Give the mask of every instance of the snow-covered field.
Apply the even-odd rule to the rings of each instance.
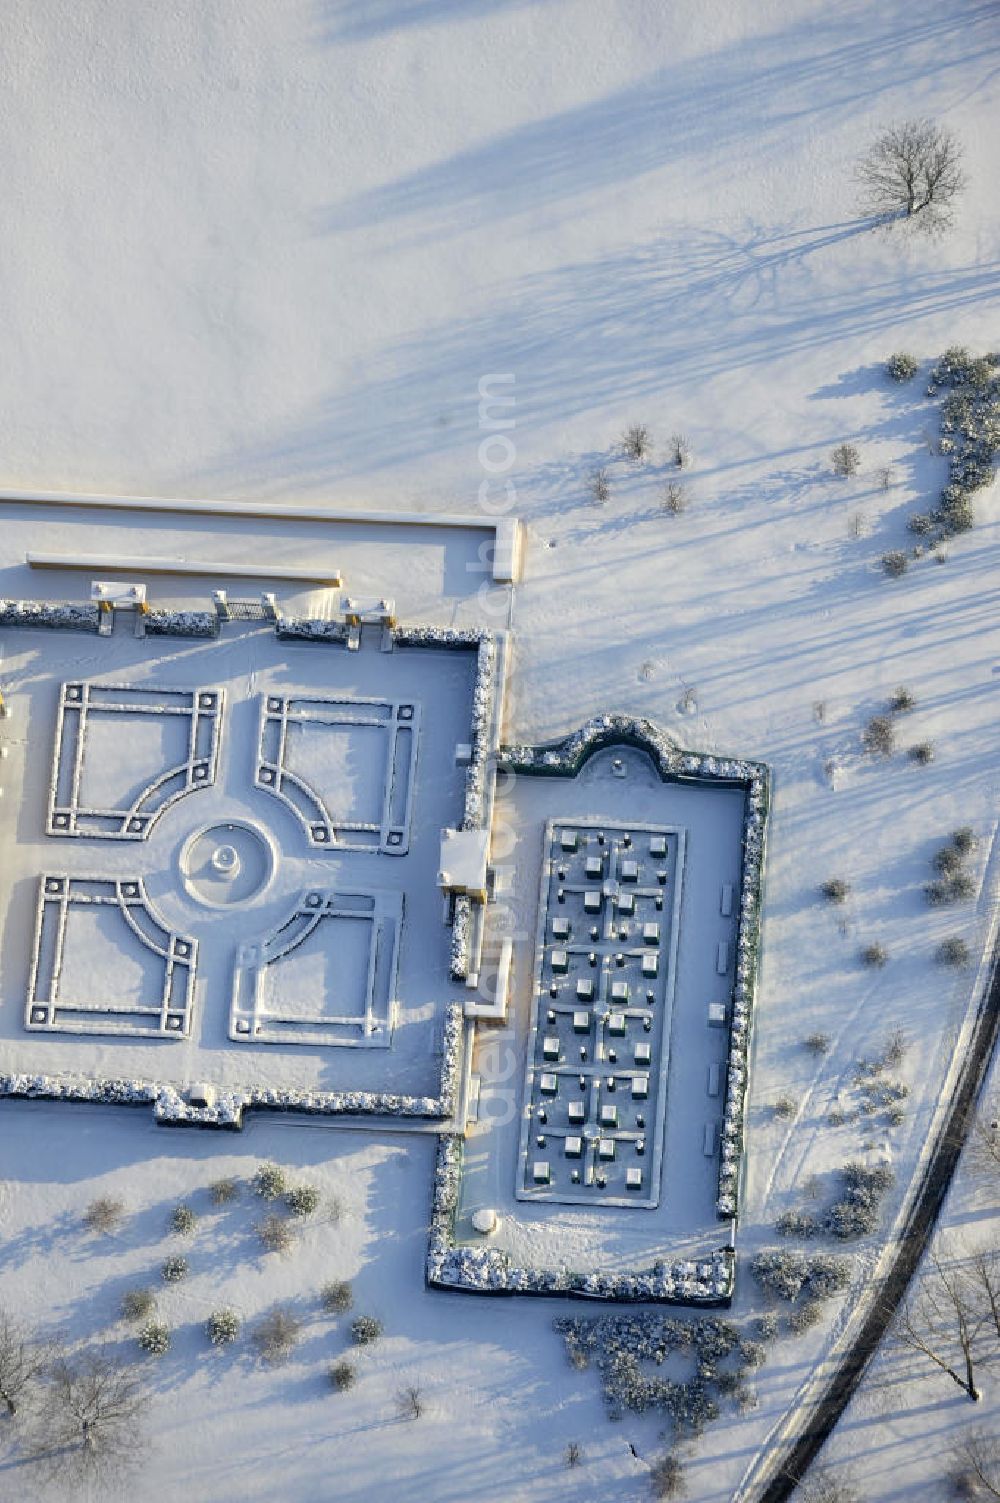
[[[995,194],[1000,10],[985,0],[695,2],[691,0],[317,0],[280,6],[187,0],[155,9],[9,0],[0,52],[0,152],[5,180],[0,383],[1,488],[224,497],[460,513],[512,499],[528,530],[524,578],[516,587],[505,739],[539,743],[609,708],[648,716],[689,747],[766,760],[774,774],[741,1258],[775,1242],[776,1215],[833,1198],[838,1165],[860,1156],[896,1170],[880,1233],[856,1245],[853,1291],[814,1331],[773,1344],[750,1416],[729,1409],[686,1454],[689,1496],[710,1503],[745,1497],[768,1441],[861,1296],[920,1157],[975,988],[977,969],[941,970],[933,953],[952,934],[981,954],[995,916],[998,761],[997,487],[976,496],[977,527],[890,581],[878,558],[914,542],[904,522],[934,504],[947,468],[935,450],[941,401],[923,396],[929,364],[950,344],[996,349],[1000,254]],[[607,1422],[596,1373],[571,1369],[550,1321],[563,1304],[427,1293],[422,1278],[434,1145],[426,1138],[252,1121],[242,1137],[164,1133],[138,1113],[5,1102],[0,1107],[0,1301],[47,1330],[126,1340],[115,1318],[119,1293],[174,1249],[164,1224],[181,1196],[201,1210],[187,1283],[161,1296],[177,1340],[157,1367],[146,1487],[166,1498],[426,1498],[428,1503],[649,1497],[648,1461],[663,1451],[660,1417]],[[338,566],[365,595],[394,594],[402,619],[504,625],[508,601],[467,539],[343,531],[334,543],[305,526],[234,528],[232,554]],[[915,114],[942,119],[963,143],[969,183],[952,230],[939,240],[874,233],[859,212],[851,169],[880,124]],[[832,1445],[874,1503],[939,1496],[936,1467],[970,1408],[929,1377],[858,1399]],[[38,548],[198,555],[199,534],[156,521],[138,547],[134,528],[2,507],[0,596],[85,593],[88,576],[38,581],[23,565],[29,527]],[[269,1156],[344,1205],[310,1223],[288,1256],[259,1256],[249,1198],[210,1214],[205,1186]],[[307,1334],[289,1366],[271,1371],[206,1345],[197,1327],[214,1304],[233,1303],[249,1320],[284,1298],[301,1303]],[[345,1346],[344,1322],[321,1317],[314,1291],[340,1275],[386,1327],[349,1395],[330,1393],[324,1372]],[[854,1067],[900,1028],[910,1044],[893,1075],[910,1088],[900,1120],[860,1114]],[[921,893],[934,852],[960,824],[977,832],[971,901],[931,911]],[[915,695],[889,760],[863,755],[860,731],[900,684]],[[514,427],[484,452],[478,384],[494,373],[514,375]],[[946,1219],[990,1234],[994,1195],[981,1177],[956,1187]],[[132,1214],[107,1243],[79,1229],[81,1209],[104,1192],[122,1197]],[[670,434],[691,441],[684,513],[663,511]],[[634,468],[613,453],[627,424],[649,424],[654,457]],[[880,362],[903,347],[922,361],[912,385],[889,384]],[[408,1382],[426,1391],[426,1415],[398,1420],[393,1395]],[[833,476],[829,451],[844,440],[862,451],[855,478]],[[0,1459],[0,1498],[32,1497],[32,1481]],[[852,884],[844,907],[823,905],[816,888],[831,876]],[[744,1271],[734,1313],[749,1319],[764,1303]],[[542,811],[530,812],[521,835],[536,864]],[[612,494],[596,506],[587,483],[606,463]],[[884,944],[888,965],[864,969],[859,947]],[[819,1060],[801,1042],[818,1030],[833,1041]],[[978,1422],[997,1412],[992,1368]],[[934,743],[929,766],[905,756],[920,741]],[[22,647],[5,634],[0,676]],[[584,1464],[567,1470],[562,1453],[575,1439]]]

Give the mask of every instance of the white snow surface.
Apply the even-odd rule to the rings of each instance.
[[[505,739],[539,743],[609,708],[647,716],[695,749],[768,761],[774,773],[741,1259],[777,1241],[772,1223],[816,1174],[825,1200],[846,1158],[889,1159],[897,1173],[886,1226],[914,1172],[971,997],[976,971],[941,972],[931,957],[947,933],[981,950],[991,926],[998,791],[997,486],[976,496],[977,529],[890,582],[877,566],[885,549],[910,546],[906,514],[931,507],[946,476],[925,372],[946,344],[998,348],[998,7],[983,0],[732,1],[711,7],[688,0],[291,0],[179,0],[153,8],[9,0],[0,48],[0,153],[4,174],[0,443],[4,487],[259,499],[467,512],[511,479],[528,531],[525,580],[517,588]],[[662,1422],[654,1416],[607,1423],[595,1374],[573,1372],[549,1323],[564,1304],[427,1293],[422,1283],[434,1142],[253,1120],[243,1137],[156,1130],[147,1111],[0,1102],[0,1298],[24,1316],[76,1339],[127,1339],[115,1316],[122,1288],[156,1274],[170,1206],[184,1196],[203,1209],[188,1282],[161,1296],[177,1340],[158,1369],[147,1486],[164,1498],[514,1500],[646,1499]],[[880,124],[916,113],[941,118],[964,142],[969,183],[953,231],[939,241],[873,233],[858,214],[851,167]],[[367,538],[362,527],[321,543],[360,593],[395,593],[400,619],[502,625],[507,592],[482,592],[469,546]],[[865,1288],[882,1236],[861,1243],[853,1292],[815,1331],[774,1346],[749,1418],[728,1411],[688,1455],[689,1497],[729,1501]],[[838,1440],[873,1503],[935,1496],[929,1469],[966,1413],[929,1380],[903,1418],[851,1414]],[[339,1224],[321,1214],[286,1259],[258,1257],[249,1202],[210,1217],[203,1187],[272,1156],[346,1204]],[[3,509],[0,597],[83,598],[82,577],[28,575],[26,545],[94,552],[94,516]],[[289,1367],[264,1372],[238,1351],[209,1352],[198,1327],[213,1306],[234,1303],[249,1320],[282,1298],[302,1302],[307,1336]],[[909,1035],[905,1121],[828,1124],[830,1107],[852,1105],[854,1065],[899,1026]],[[344,1323],[319,1318],[315,1289],[341,1275],[387,1327],[350,1395],[329,1393],[325,1369],[345,1345]],[[930,911],[920,894],[934,849],[960,823],[978,832],[975,901]],[[493,477],[481,465],[477,383],[496,371],[515,374],[514,467]],[[899,683],[917,696],[890,761],[862,757],[859,732]],[[143,533],[100,524],[101,544],[129,553],[184,553],[198,534],[161,519]],[[686,433],[695,455],[682,517],[660,509],[669,434]],[[135,1214],[106,1245],[79,1231],[81,1208],[100,1193],[120,1194]],[[642,469],[608,457],[627,423],[649,423],[655,458]],[[429,1412],[415,1424],[396,1421],[392,1395],[409,1381],[425,1388]],[[924,362],[912,386],[890,386],[879,363],[900,347]],[[949,1219],[983,1218],[992,1205],[980,1182],[949,1200]],[[277,529],[233,527],[233,555],[258,561]],[[321,540],[305,526],[287,530],[281,559],[306,564]],[[861,447],[861,474],[835,480],[828,453],[844,439]],[[818,903],[817,883],[837,874],[853,884],[843,910]],[[588,500],[588,473],[607,461],[613,493],[604,508]],[[877,938],[890,950],[884,970],[861,969],[858,946]],[[0,1467],[0,1499],[25,1498],[24,1474]],[[800,1045],[817,1028],[834,1040],[818,1064]],[[764,1308],[744,1271],[736,1315]],[[928,738],[936,760],[913,766],[904,747]],[[563,1466],[569,1440],[583,1444],[583,1467]],[[796,1099],[791,1121],[772,1113],[783,1091]]]

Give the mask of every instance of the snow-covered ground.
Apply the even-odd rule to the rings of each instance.
[[[742,1255],[772,1243],[778,1213],[831,1198],[838,1165],[862,1154],[895,1167],[887,1227],[913,1174],[973,991],[975,970],[941,971],[932,955],[952,933],[980,952],[992,925],[997,792],[996,488],[976,496],[977,528],[890,581],[877,565],[886,549],[911,546],[905,516],[932,506],[946,475],[925,373],[945,345],[995,348],[1000,279],[996,183],[998,8],[987,0],[674,4],[645,0],[318,0],[281,6],[188,0],[152,11],[10,0],[1,44],[0,149],[5,181],[0,428],[4,488],[219,496],[468,512],[503,499],[508,480],[528,529],[525,576],[515,592],[506,738],[538,743],[607,708],[647,715],[688,746],[763,759],[774,772]],[[656,1416],[607,1423],[596,1376],[569,1368],[546,1301],[478,1301],[423,1289],[432,1142],[253,1121],[242,1138],[161,1133],[141,1114],[2,1103],[0,1297],[30,1319],[82,1339],[109,1329],[121,1288],[160,1260],[168,1209],[183,1194],[204,1208],[187,1284],[163,1297],[179,1338],[155,1376],[149,1484],[166,1497],[390,1498],[403,1491],[436,1502],[649,1496],[647,1460],[663,1449]],[[872,233],[857,209],[851,167],[880,124],[919,113],[941,118],[963,143],[969,182],[953,231],[938,241]],[[394,593],[402,618],[504,624],[507,591],[474,593],[488,571],[469,544],[375,542],[362,531],[322,549],[367,594]],[[773,1346],[753,1415],[726,1414],[689,1453],[689,1496],[728,1501],[845,1320],[878,1255],[880,1236],[859,1245],[852,1296],[816,1330]],[[838,1440],[870,1500],[934,1496],[932,1470],[964,1403],[930,1384],[904,1390],[907,1415],[852,1411]],[[248,1205],[210,1217],[203,1186],[271,1155],[346,1203],[340,1223],[318,1220],[286,1259],[259,1260]],[[284,1296],[304,1302],[308,1335],[292,1364],[271,1374],[202,1345],[196,1326],[214,1303],[236,1303],[249,1318]],[[0,596],[43,594],[24,566],[26,523],[57,549],[196,552],[199,538],[155,523],[145,547],[103,523],[82,540],[62,514],[3,509]],[[345,1337],[309,1303],[328,1272],[356,1278],[358,1304],[386,1321],[352,1394],[330,1395],[323,1374]],[[828,1120],[856,1106],[855,1061],[875,1055],[895,1028],[907,1033],[904,1119]],[[930,911],[921,896],[935,848],[960,824],[977,831],[973,901]],[[481,449],[479,381],[491,372],[515,376],[511,445]],[[862,756],[860,730],[902,683],[916,696],[891,760]],[[86,1203],[107,1190],[135,1210],[110,1252],[76,1225]],[[677,431],[693,446],[683,515],[662,511],[668,437]],[[649,423],[654,459],[637,469],[611,454],[626,424]],[[978,1180],[949,1200],[948,1219],[985,1218],[992,1192]],[[396,1420],[392,1395],[408,1381],[426,1389],[429,1412],[416,1423]],[[880,362],[899,347],[923,361],[912,386],[888,384]],[[297,525],[282,538],[282,562],[312,564],[318,536]],[[275,528],[233,528],[233,557],[273,550]],[[861,473],[835,479],[829,450],[844,439],[860,446]],[[816,886],[833,875],[852,883],[844,908],[823,906]],[[878,940],[890,953],[884,970],[861,968],[858,947]],[[24,1472],[0,1466],[0,1498],[25,1497]],[[612,496],[595,506],[587,480],[607,463]],[[819,1062],[801,1044],[818,1029],[834,1042]],[[736,1314],[763,1307],[744,1274]],[[931,764],[909,762],[904,748],[930,739]],[[584,1445],[583,1468],[564,1468],[568,1441]]]

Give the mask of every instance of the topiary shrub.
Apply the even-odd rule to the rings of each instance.
[[[170,1222],[171,1230],[175,1233],[182,1235],[190,1235],[194,1230],[197,1223],[197,1215],[190,1206],[182,1203],[176,1206],[171,1213]]]
[[[173,1255],[165,1260],[161,1266],[161,1277],[166,1282],[173,1283],[183,1281],[188,1275],[189,1267],[187,1258],[182,1255]]]
[[[159,1356],[163,1355],[169,1350],[171,1343],[171,1333],[169,1327],[161,1322],[149,1321],[139,1332],[137,1338],[138,1344],[143,1351],[150,1355]]]
[[[375,1317],[370,1315],[360,1315],[353,1320],[351,1327],[351,1341],[358,1346],[366,1346],[375,1343],[383,1333],[383,1323]]]
[[[292,1215],[303,1218],[314,1214],[320,1203],[320,1196],[318,1191],[314,1186],[302,1184],[291,1188],[285,1192],[285,1204]]]
[[[346,1359],[342,1359],[331,1366],[328,1373],[330,1384],[335,1392],[345,1392],[354,1386],[356,1379],[356,1371],[352,1363]]]
[[[206,1322],[206,1333],[212,1346],[220,1346],[233,1343],[238,1339],[241,1327],[241,1321],[236,1311],[228,1307],[224,1307],[212,1312]]]
[[[151,1290],[144,1288],[135,1288],[126,1291],[122,1298],[121,1305],[122,1318],[131,1323],[143,1320],[152,1313],[155,1307],[155,1298]]]
[[[860,467],[860,453],[856,446],[848,443],[842,443],[834,448],[831,454],[831,463],[834,473],[841,477],[852,477],[857,473]]]
[[[916,374],[919,368],[919,364],[915,357],[905,352],[898,352],[889,357],[885,365],[886,374],[894,381],[901,383],[909,382]]]
[[[321,1291],[321,1302],[324,1310],[331,1314],[339,1314],[346,1313],[353,1305],[353,1294],[351,1284],[344,1280],[326,1282]]]
[[[284,1171],[272,1162],[266,1162],[258,1167],[253,1180],[253,1186],[255,1193],[268,1202],[278,1200],[286,1192],[286,1177]]]

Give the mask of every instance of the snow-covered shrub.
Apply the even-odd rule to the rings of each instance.
[[[170,1226],[173,1232],[182,1235],[190,1235],[194,1230],[197,1223],[197,1215],[191,1207],[183,1203],[176,1206],[171,1213]]]
[[[238,1313],[230,1307],[224,1307],[212,1312],[206,1323],[206,1333],[211,1344],[217,1346],[225,1345],[235,1342],[240,1334],[241,1322]]]
[[[829,901],[837,903],[843,903],[851,892],[850,884],[845,880],[840,878],[830,878],[823,882],[820,889],[824,897]]]
[[[627,428],[621,439],[621,447],[625,457],[635,463],[643,463],[649,456],[651,448],[651,439],[648,427],[643,424],[634,424]]]
[[[881,1068],[897,1069],[902,1065],[909,1047],[909,1040],[905,1031],[900,1028],[896,1028],[889,1034],[883,1047],[879,1062]]]
[[[961,826],[953,832],[951,838],[951,843],[955,850],[963,857],[973,853],[978,843],[977,838],[971,826]]]
[[[885,757],[891,756],[895,748],[895,727],[892,717],[888,715],[876,715],[870,719],[862,734],[862,743],[867,752]]]
[[[354,1386],[356,1379],[356,1371],[353,1364],[348,1359],[342,1359],[332,1365],[329,1369],[329,1382],[335,1392],[345,1392]]]
[[[372,1315],[360,1315],[353,1320],[351,1326],[351,1338],[353,1343],[358,1346],[365,1346],[370,1345],[377,1341],[383,1333],[383,1326],[381,1321]]]
[[[932,859],[932,864],[935,870],[944,877],[953,875],[962,869],[963,861],[963,854],[950,843],[937,851]]]
[[[860,467],[860,453],[857,447],[845,442],[835,447],[831,454],[831,463],[834,473],[841,477],[852,477],[857,473]]]
[[[781,1120],[788,1120],[794,1116],[798,1108],[798,1099],[786,1093],[778,1097],[774,1104],[773,1109],[775,1117]]]
[[[872,942],[862,947],[859,953],[859,957],[863,965],[870,968],[883,968],[888,960],[888,952],[885,946],[879,942]]]
[[[815,1236],[819,1230],[817,1219],[812,1212],[790,1209],[781,1213],[775,1223],[775,1228],[781,1236],[793,1237],[805,1240]]]
[[[148,1354],[158,1356],[164,1355],[169,1349],[171,1344],[171,1333],[169,1327],[161,1322],[151,1321],[142,1327],[138,1334],[137,1339],[140,1348]]]
[[[327,1313],[334,1314],[346,1313],[351,1307],[353,1303],[353,1292],[350,1282],[343,1280],[337,1280],[326,1283],[321,1290],[321,1303],[323,1308]]]
[[[273,1309],[259,1324],[253,1332],[253,1342],[261,1361],[275,1366],[288,1359],[301,1337],[302,1323],[290,1309],[280,1306]]]
[[[774,1312],[766,1311],[757,1318],[756,1328],[762,1341],[774,1340],[778,1336],[779,1326],[778,1317]]]
[[[650,1483],[653,1497],[658,1500],[666,1500],[684,1497],[686,1490],[682,1461],[671,1451],[658,1459],[650,1469]]]
[[[144,1288],[134,1288],[126,1291],[122,1298],[121,1305],[122,1318],[130,1323],[134,1323],[146,1319],[153,1311],[155,1307],[155,1298],[151,1290]]]
[[[899,714],[908,712],[915,708],[917,702],[915,696],[908,687],[901,685],[894,690],[889,700],[889,709],[892,714]]]
[[[824,1228],[833,1236],[840,1240],[849,1240],[868,1235],[876,1229],[881,1201],[894,1182],[894,1172],[886,1165],[869,1166],[859,1161],[851,1161],[842,1168],[843,1193],[841,1199],[829,1207],[824,1215]]]
[[[903,352],[897,352],[889,357],[885,365],[886,374],[896,382],[903,383],[912,379],[916,374],[919,368],[919,362],[910,354]]]
[[[683,486],[674,481],[670,481],[665,485],[662,495],[663,510],[672,515],[679,515],[686,509],[687,501],[686,494]]]
[[[104,1234],[110,1234],[118,1229],[124,1218],[125,1206],[122,1201],[109,1197],[102,1197],[91,1202],[84,1212],[83,1221],[88,1230]]]
[[[291,1214],[298,1217],[308,1217],[316,1211],[320,1202],[320,1196],[318,1191],[314,1186],[302,1184],[286,1190],[284,1198],[286,1206]]]
[[[671,462],[678,468],[685,468],[690,464],[692,456],[690,443],[684,434],[673,433],[669,439],[668,451]]]
[[[924,891],[928,902],[933,906],[945,906],[972,898],[975,893],[975,882],[968,872],[959,869],[948,877],[936,880],[926,885]]]
[[[899,578],[906,572],[909,560],[906,553],[900,550],[890,550],[883,554],[880,561],[884,573],[890,578]]]
[[[807,1299],[804,1303],[795,1307],[787,1316],[787,1323],[790,1331],[794,1334],[802,1334],[820,1322],[822,1318],[822,1304],[816,1299]]]
[[[161,1266],[161,1276],[164,1281],[170,1283],[180,1282],[187,1277],[189,1270],[188,1259],[182,1255],[173,1255],[164,1260]]]
[[[936,525],[934,517],[928,513],[913,513],[907,520],[907,528],[917,536],[926,536],[933,533]]]
[[[212,1183],[209,1187],[209,1194],[212,1204],[216,1206],[221,1206],[229,1204],[237,1198],[239,1191],[238,1181],[234,1178],[222,1178]]]
[[[281,1253],[288,1251],[293,1244],[294,1238],[292,1228],[284,1218],[278,1215],[270,1215],[256,1225],[256,1230],[259,1241],[266,1252]]]
[[[280,1167],[271,1162],[266,1162],[258,1167],[253,1179],[253,1187],[256,1194],[268,1201],[278,1200],[286,1191],[286,1175]]]
[[[968,944],[961,937],[951,936],[941,942],[936,952],[936,958],[940,964],[958,968],[966,966],[971,958]]]
[[[803,1290],[810,1299],[823,1300],[844,1289],[850,1281],[851,1259],[829,1254],[806,1254],[790,1250],[762,1251],[754,1257],[751,1266],[753,1276],[765,1291],[790,1302],[795,1302]]]
[[[922,741],[911,746],[907,753],[910,760],[920,765],[927,765],[933,761],[935,753],[934,744],[930,741]]]
[[[803,1046],[812,1054],[816,1056],[824,1056],[829,1052],[832,1041],[830,1035],[820,1030],[807,1035],[803,1042]]]

